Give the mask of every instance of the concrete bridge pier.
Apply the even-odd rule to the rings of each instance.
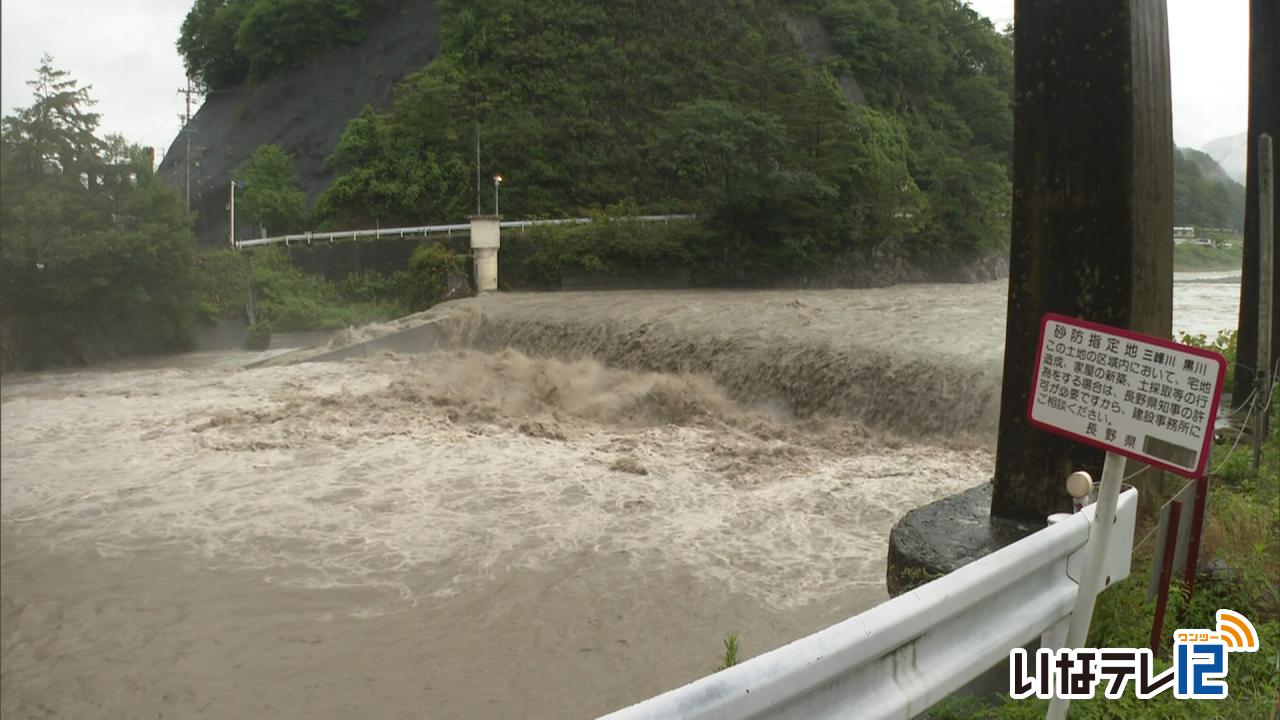
[[[476,293],[495,292],[498,286],[498,266],[497,261],[500,244],[500,215],[488,215],[486,216],[471,216],[470,221],[470,244],[473,255]]]

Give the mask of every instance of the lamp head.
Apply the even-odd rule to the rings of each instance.
[[[1093,481],[1089,473],[1082,471],[1077,471],[1072,473],[1067,477],[1066,482],[1067,491],[1072,497],[1077,499],[1087,497],[1091,491],[1093,486]]]

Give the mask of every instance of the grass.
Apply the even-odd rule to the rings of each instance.
[[[301,271],[294,267],[282,251],[256,251],[251,261],[251,272],[256,296],[258,317],[277,332],[339,329],[389,319],[407,314],[405,307],[393,298],[364,295],[319,276]]]
[[[1189,244],[1175,245],[1173,259],[1175,271],[1214,271],[1241,270],[1243,261],[1243,249],[1241,236],[1235,236],[1231,248]]]
[[[731,633],[726,635],[723,641],[724,645],[724,653],[722,657],[720,666],[715,668],[716,671],[726,669],[740,663],[739,654],[738,637],[736,633]]]
[[[196,285],[200,316],[207,320],[242,317],[250,277],[255,291],[257,319],[264,328],[251,340],[257,347],[269,342],[269,332],[331,330],[391,319],[424,309],[434,303],[445,291],[448,278],[463,272],[461,259],[440,246],[426,245],[414,252],[408,269],[386,276],[368,272],[350,275],[339,283],[317,275],[303,272],[292,265],[286,253],[278,248],[267,248],[245,253],[220,250],[202,254],[197,262]]]

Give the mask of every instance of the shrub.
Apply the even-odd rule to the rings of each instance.
[[[250,326],[248,336],[246,340],[245,346],[247,350],[261,351],[269,349],[271,341],[271,325],[269,322],[261,321]]]
[[[408,274],[401,279],[401,296],[404,303],[412,313],[424,310],[437,302],[448,291],[450,278],[463,274],[465,270],[463,258],[442,245],[430,244],[418,247],[411,255]]]
[[[245,255],[226,248],[203,252],[196,256],[192,276],[193,291],[197,299],[197,318],[206,321],[211,321],[243,317],[247,293],[247,284],[249,268]]]
[[[197,260],[194,287],[199,315],[206,320],[243,318],[248,279],[252,279],[259,323],[274,331],[284,332],[334,329],[388,319],[423,310],[438,302],[449,287],[450,281],[464,272],[464,258],[442,246],[433,244],[420,247],[411,256],[409,269],[385,275],[369,271],[354,273],[337,282],[297,269],[282,248],[264,248],[242,253],[223,249],[201,254]]]
[[[1190,346],[1222,353],[1228,365],[1224,379],[1224,390],[1234,386],[1234,373],[1238,342],[1237,331],[1233,330],[1220,330],[1211,342],[1205,334],[1192,335],[1181,331],[1176,341]]]
[[[531,227],[505,244],[517,245],[516,253],[524,255],[523,267],[517,269],[515,275],[531,285],[558,285],[566,276],[582,272],[621,276],[658,274],[692,268],[708,255],[714,236],[698,222],[649,223],[628,219],[640,212],[633,204],[621,204],[591,215],[592,223],[586,224],[547,225]]]

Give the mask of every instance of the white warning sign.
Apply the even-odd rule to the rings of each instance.
[[[1042,322],[1035,374],[1028,407],[1028,419],[1034,426],[1189,477],[1200,477],[1204,472],[1225,374],[1225,360],[1220,354],[1128,331],[1049,313]]]

